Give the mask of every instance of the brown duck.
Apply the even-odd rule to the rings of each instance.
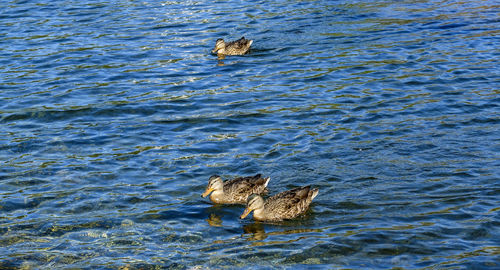
[[[311,190],[310,186],[305,186],[282,192],[271,197],[265,200],[258,194],[253,194],[248,197],[246,209],[240,217],[242,219],[244,218],[254,210],[253,219],[261,221],[281,221],[287,219],[292,219],[300,215],[306,211],[314,198],[316,197],[319,191],[317,188]]]
[[[223,58],[226,55],[242,55],[248,52],[252,43],[253,43],[253,40],[248,40],[243,37],[238,40],[232,41],[227,43],[222,39],[217,39],[215,47],[212,51],[212,53],[216,53],[218,56]]]
[[[214,175],[209,178],[209,182],[204,193],[200,196],[205,197],[210,194],[210,199],[213,203],[222,204],[246,204],[248,196],[252,194],[262,194],[267,192],[267,186],[271,177],[263,178],[260,173],[254,176],[242,177],[235,178],[224,182],[220,176]]]

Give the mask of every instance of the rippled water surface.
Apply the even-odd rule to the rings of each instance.
[[[209,268],[299,267],[338,268],[463,268],[500,269],[500,49],[500,6],[497,1],[178,1],[33,1],[1,1],[0,20],[0,268],[58,268],[69,267],[146,269],[160,267],[205,269]],[[271,177],[270,194],[307,184],[321,189],[308,212],[297,220],[271,224],[237,219],[244,209],[240,206],[214,206],[200,196],[212,174],[220,174],[225,178],[260,173]],[[254,40],[251,54],[220,59],[210,53],[217,38],[236,39],[242,36]]]

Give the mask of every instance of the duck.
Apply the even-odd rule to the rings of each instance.
[[[219,57],[219,58],[223,58],[226,55],[241,55],[246,54],[249,50],[253,42],[253,40],[249,40],[244,37],[243,37],[238,40],[232,41],[227,43],[222,39],[218,39],[217,38],[215,47],[212,51],[212,53],[216,53]]]
[[[269,221],[273,222],[286,220],[295,218],[304,213],[309,207],[312,201],[318,194],[319,190],[316,188],[313,189],[309,186],[304,186],[282,192],[270,197],[266,201],[260,194],[251,194],[247,200],[246,208],[240,218],[243,219],[253,211],[253,219],[259,221]]]
[[[263,194],[267,193],[267,186],[270,180],[270,177],[263,178],[261,174],[257,174],[253,176],[239,177],[223,182],[222,178],[218,175],[212,175],[209,179],[209,181],[204,193],[200,196],[206,197],[210,194],[210,199],[213,203],[220,204],[240,204],[245,205],[248,197],[252,194]]]

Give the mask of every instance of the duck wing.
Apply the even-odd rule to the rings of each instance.
[[[243,37],[239,39],[228,43],[226,45],[226,51],[231,54],[243,54],[247,52],[253,42],[253,40],[244,39],[246,38],[244,37]]]
[[[289,219],[294,218],[306,211],[312,200],[316,195],[318,191],[317,189],[311,190],[310,186],[305,186],[286,191],[278,194],[272,197],[268,198],[265,204],[265,208],[268,213],[272,216],[272,219],[276,220]]]
[[[240,177],[224,182],[224,188],[225,192],[230,195],[236,200],[243,202],[241,203],[246,203],[247,197],[253,193],[260,194],[267,192],[266,187],[270,179],[269,177],[263,178],[261,174],[258,174],[254,176]]]

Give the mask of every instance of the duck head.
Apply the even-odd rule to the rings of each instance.
[[[212,53],[221,54],[225,54],[225,43],[223,39],[217,39],[215,47],[212,51]]]
[[[264,206],[264,200],[260,195],[256,194],[253,194],[249,196],[247,200],[247,204],[246,208],[240,217],[240,219],[243,219],[254,210],[259,211],[259,212],[263,210]]]
[[[223,182],[221,177],[217,175],[214,175],[209,178],[209,182],[204,193],[200,196],[204,197],[208,196],[213,191],[218,192],[216,191],[222,192],[223,188]]]

